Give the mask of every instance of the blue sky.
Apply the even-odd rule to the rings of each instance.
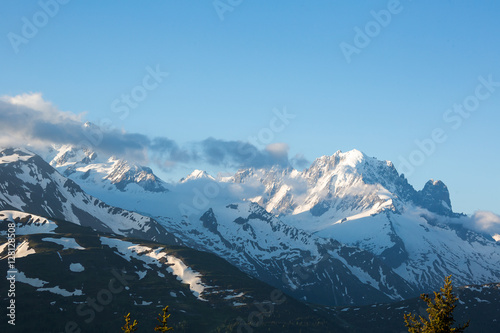
[[[282,130],[272,132],[272,140],[258,140],[253,144],[264,150],[267,143],[287,143],[290,157],[300,154],[310,161],[320,156],[356,148],[370,156],[393,161],[398,169],[405,172],[410,183],[420,190],[429,178],[442,179],[448,185],[455,210],[470,213],[478,209],[500,212],[499,142],[500,102],[500,62],[499,23],[500,4],[496,1],[357,1],[252,1],[222,0],[217,3],[229,10],[219,14],[213,1],[127,1],[113,2],[72,0],[62,5],[45,22],[39,1],[1,1],[0,40],[0,95],[12,96],[37,91],[62,110],[86,114],[84,119],[97,123],[105,120],[116,128],[153,137],[167,137],[184,147],[211,137],[228,141],[245,141],[268,133],[277,109],[295,115]],[[159,82],[147,81],[153,88],[126,113],[117,111],[117,106],[126,106],[120,98],[143,85],[144,76],[157,69],[169,74]],[[157,171],[165,179],[175,179],[195,168],[204,168],[213,173],[221,167],[186,163],[167,171]],[[12,41],[13,34],[22,37],[26,20],[40,26],[21,43]],[[471,103],[464,116],[446,111],[462,103]],[[348,44],[358,51],[346,57],[340,46]],[[355,39],[360,29],[366,35],[364,45]],[[386,20],[378,24],[372,11]],[[422,149],[415,140],[428,143]]]

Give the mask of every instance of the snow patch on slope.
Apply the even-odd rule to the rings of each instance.
[[[48,282],[41,280],[37,278],[29,278],[23,273],[25,272],[18,271],[16,274],[16,282],[20,282],[28,284],[34,287],[42,287],[47,284],[48,284]]]
[[[176,276],[178,280],[186,284],[188,284],[191,291],[199,300],[207,301],[201,297],[202,292],[205,290],[206,286],[201,280],[201,274],[198,272],[193,270],[189,267],[184,264],[183,261],[173,256],[167,256],[167,262],[170,266],[166,269],[171,273]]]
[[[72,249],[83,250],[86,248],[81,247],[76,241],[74,238],[65,238],[67,237],[55,238],[47,237],[42,239],[42,241],[55,243],[64,246],[63,250]]]
[[[78,289],[75,289],[75,291],[71,292],[68,291],[59,287],[60,286],[56,286],[54,287],[38,288],[37,291],[48,291],[52,293],[60,295],[65,297],[74,296],[79,296],[83,295],[83,294],[82,290]]]
[[[69,269],[70,267],[70,271],[75,272],[83,272],[85,269],[83,265],[79,263],[71,263]]]
[[[40,233],[52,233],[57,227],[56,223],[45,218],[39,216],[18,211],[4,210],[0,212],[0,220],[11,222],[24,220],[28,221],[25,223],[16,223],[16,235],[24,235]]]
[[[34,249],[31,248],[30,250],[29,246],[29,242],[26,240],[21,243],[21,244],[17,246],[15,253],[15,257],[18,258],[22,258],[28,256],[28,255],[36,253]]]
[[[165,264],[169,265],[166,269],[168,272],[176,276],[179,281],[189,285],[189,287],[194,296],[203,301],[207,301],[202,296],[203,292],[208,286],[203,283],[201,279],[202,275],[198,272],[185,265],[183,261],[175,256],[169,255],[161,251],[165,248],[160,247],[156,249],[149,247],[136,244],[129,242],[111,238],[101,237],[100,239],[102,244],[109,246],[111,248],[116,248],[119,254],[124,258],[129,261],[133,258],[140,260],[146,263],[145,268],[151,269],[148,265],[154,264],[160,267]],[[141,271],[140,276],[146,275]]]

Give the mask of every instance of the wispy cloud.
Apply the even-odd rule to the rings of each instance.
[[[476,211],[466,223],[464,223],[464,226],[470,229],[481,232],[486,233],[494,237],[500,238],[500,216],[491,212],[487,211]]]
[[[83,116],[57,110],[52,104],[43,100],[41,94],[38,93],[34,94],[25,94],[12,97],[8,96],[4,96],[0,97],[0,128],[2,135],[0,138],[0,144],[5,145],[11,145],[36,144],[45,142],[62,143],[76,143],[80,138],[78,132],[82,131],[82,123],[81,119]]]
[[[13,146],[28,145],[36,147],[52,144],[68,144],[78,146],[83,146],[107,153],[112,155],[123,156],[129,155],[142,161],[147,160],[146,150],[150,144],[150,139],[144,135],[122,132],[115,130],[105,131],[94,125],[85,124],[82,120],[84,114],[76,115],[70,112],[62,112],[49,102],[45,101],[39,93],[25,94],[12,97],[8,96],[0,96],[0,129],[2,134],[0,138],[0,146]]]

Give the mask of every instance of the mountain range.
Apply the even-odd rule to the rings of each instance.
[[[500,244],[498,235],[468,228],[470,216],[453,211],[447,187],[442,181],[429,180],[421,190],[415,190],[390,162],[369,157],[357,150],[320,157],[304,170],[276,166],[262,169],[242,169],[229,176],[212,176],[198,169],[175,184],[163,182],[151,169],[111,156],[101,156],[99,152],[68,146],[52,146],[35,152],[22,148],[0,150],[0,210],[22,212],[60,221],[68,221],[112,237],[129,237],[211,253],[227,261],[245,274],[282,291],[300,301],[325,307],[352,306],[367,306],[378,303],[402,302],[441,286],[444,276],[452,274],[455,285],[481,285],[500,281]]]

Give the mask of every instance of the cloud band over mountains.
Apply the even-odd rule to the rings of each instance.
[[[104,126],[100,127],[83,121],[83,116],[61,111],[43,99],[41,94],[25,94],[16,96],[0,96],[0,147],[32,146],[36,148],[45,147],[50,144],[82,146],[111,155],[131,159],[135,162],[144,164],[153,163],[166,170],[174,167],[179,163],[206,163],[216,166],[232,168],[263,168],[278,165],[283,167],[294,166],[298,168],[305,168],[309,162],[301,154],[289,159],[289,146],[283,143],[272,143],[261,149],[248,142],[233,140],[222,140],[211,137],[201,141],[192,143],[187,147],[179,145],[176,141],[166,137],[150,137],[137,133],[129,133]],[[488,234],[500,242],[500,216],[486,211],[476,211],[473,215],[459,219],[455,223],[461,223],[465,228]]]
[[[115,129],[103,127],[83,122],[83,115],[76,115],[70,112],[64,112],[59,110],[49,102],[45,101],[40,93],[33,93],[14,96],[0,96],[0,145],[4,147],[26,145],[37,146],[45,146],[49,144],[67,144],[86,147],[109,155],[113,155],[131,159],[139,163],[147,163],[152,161],[165,169],[170,168],[178,163],[205,162],[213,165],[236,168],[251,167],[259,168],[277,165],[285,167],[296,161],[288,158],[288,145],[281,143],[268,144],[264,149],[260,149],[250,143],[241,141],[231,141],[210,138],[191,144],[188,148],[180,146],[176,141],[166,137],[159,137],[151,138],[145,135],[137,133],[129,133]],[[296,160],[303,164],[303,160]]]

